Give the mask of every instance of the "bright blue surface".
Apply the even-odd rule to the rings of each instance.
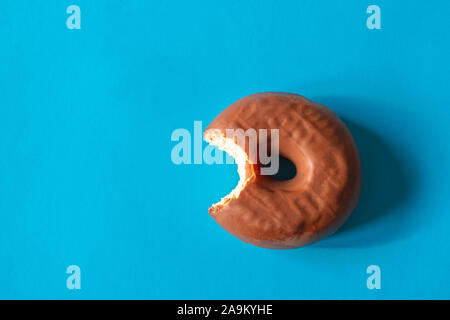
[[[450,298],[450,194],[449,179],[450,63],[450,5],[443,1],[264,1],[105,1],[38,1],[2,1],[0,13],[0,247],[0,298],[143,298],[330,299]],[[229,104],[248,94],[265,91],[295,92],[329,106],[348,123],[360,150],[363,168],[363,190],[360,204],[349,221],[336,235],[309,247],[288,251],[267,250],[247,245],[226,233],[209,216],[206,209],[233,188],[238,179],[235,165],[174,165],[170,160],[172,130],[179,128],[193,129],[193,120],[203,120],[205,126]],[[67,290],[65,268],[74,263],[82,268],[82,290]],[[366,7],[372,3],[381,6],[382,30],[366,29]],[[66,7],[71,4],[79,4],[82,14],[81,30],[66,29]],[[381,266],[381,291],[366,289],[366,267],[372,264]]]

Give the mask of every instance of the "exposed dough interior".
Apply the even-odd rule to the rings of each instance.
[[[237,168],[239,176],[239,181],[236,187],[227,195],[218,202],[212,205],[212,206],[209,210],[210,212],[217,211],[228,204],[231,201],[238,198],[240,194],[245,188],[249,182],[255,178],[255,173],[249,159],[247,154],[240,145],[236,143],[234,139],[227,137],[219,130],[209,129],[204,133],[205,140],[210,144],[227,153],[234,158],[238,168]]]

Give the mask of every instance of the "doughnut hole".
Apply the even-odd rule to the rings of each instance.
[[[279,157],[279,167],[278,172],[272,175],[270,175],[266,176],[277,181],[287,181],[293,179],[297,174],[297,169],[295,165],[291,160],[281,155]],[[258,167],[271,167],[271,163],[265,165],[261,164],[260,163]],[[260,169],[258,168],[258,174],[260,173]]]

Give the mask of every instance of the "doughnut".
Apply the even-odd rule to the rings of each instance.
[[[356,206],[360,194],[361,184],[361,168],[358,150],[350,132],[336,114],[328,108],[296,94],[273,92],[267,92],[250,95],[234,102],[219,114],[204,131],[203,136],[208,143],[226,152],[234,158],[238,168],[239,181],[236,187],[218,203],[212,205],[208,211],[212,218],[228,232],[243,241],[259,247],[278,249],[288,249],[301,247],[319,240],[331,234],[344,223]],[[295,165],[296,174],[292,179],[283,181],[270,176],[261,174],[261,163],[250,159],[248,147],[237,142],[236,138],[227,136],[227,129],[241,129],[246,130],[252,128],[256,130],[263,129],[278,129],[279,137],[279,155],[289,160]],[[258,145],[265,143],[258,138]]]

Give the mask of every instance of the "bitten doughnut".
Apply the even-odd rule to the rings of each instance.
[[[284,249],[301,247],[316,241],[332,233],[344,223],[355,207],[359,197],[361,185],[361,169],[358,151],[352,136],[342,121],[328,108],[296,94],[268,92],[251,95],[239,100],[228,107],[213,120],[204,133],[205,140],[230,154],[235,158],[240,178],[239,183],[233,191],[209,209],[211,217],[230,233],[245,242],[265,248]],[[226,129],[241,129],[246,130],[250,128],[259,129],[279,129],[279,154],[295,164],[297,173],[291,180],[283,181],[259,174],[258,163],[253,163],[249,160],[248,151],[237,144],[235,139],[227,138]]]

